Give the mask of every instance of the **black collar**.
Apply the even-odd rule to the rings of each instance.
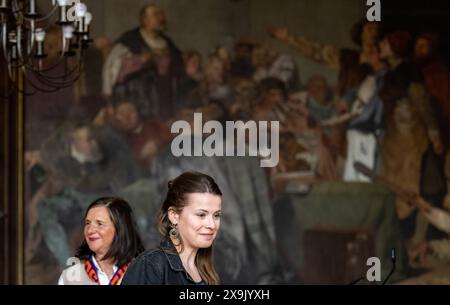
[[[167,259],[172,270],[177,271],[185,271],[180,258],[175,247],[171,241],[166,239],[165,239],[161,241],[160,246],[160,247],[166,256]]]
[[[164,253],[169,263],[170,267],[173,271],[184,272],[188,280],[194,283],[196,283],[195,282],[188,273],[183,266],[180,258],[174,245],[171,240],[165,239],[161,241],[160,246],[161,249]]]

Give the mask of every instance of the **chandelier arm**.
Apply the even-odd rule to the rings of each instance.
[[[2,37],[2,41],[3,55],[6,63],[7,61],[8,63],[8,57],[7,40],[8,37],[7,32],[7,28],[6,21],[2,26],[2,31],[1,33]]]
[[[18,92],[26,96],[31,96],[37,93],[39,91],[35,89],[34,90],[36,91],[30,92],[26,92],[25,90],[21,89],[17,86],[15,82],[11,82],[12,84],[9,89],[8,93],[5,95],[2,94],[1,97],[2,98],[5,100],[9,100],[9,99],[14,92]]]
[[[36,90],[31,92],[29,91],[24,90],[26,89],[21,89],[17,86],[16,81],[15,79],[10,77],[10,80],[12,85],[10,89],[11,90],[7,97],[4,98],[9,98],[13,91],[15,91],[23,94],[26,96],[30,96],[35,94],[40,90],[44,92],[48,92],[50,91],[43,88],[40,88],[34,85],[34,83],[25,76],[27,75],[24,75],[24,80],[25,80],[30,84],[32,85],[33,89],[35,89]]]
[[[72,85],[80,76],[82,72],[82,70],[74,72],[71,76],[70,74],[70,79],[68,79],[64,81],[56,81],[52,79],[47,78],[35,72],[36,76],[39,80],[45,84],[50,86],[63,87],[67,85]]]
[[[41,83],[49,87],[56,89],[68,87],[78,80],[81,75],[84,66],[79,67],[79,71],[75,71],[78,69],[73,69],[70,73],[65,75],[62,77],[56,77],[53,79],[62,78],[66,78],[70,76],[70,79],[66,80],[67,81],[56,82],[50,77],[46,75],[41,74],[37,71],[28,69],[25,65],[17,68],[21,68],[24,73],[26,80],[32,84],[34,88],[40,89],[40,87],[32,82],[32,80],[27,77],[27,72],[33,73],[36,79]],[[15,76],[12,68],[9,64],[8,67],[8,75],[10,80],[14,83]],[[44,89],[41,91],[48,92],[55,92],[53,91],[49,91],[49,89]]]
[[[33,19],[30,23],[31,29],[30,34],[31,32],[31,45],[27,44],[29,48],[27,51],[26,55],[24,56],[22,48],[22,30],[20,26],[17,29],[17,46],[19,57],[20,58],[23,65],[27,63],[30,58],[32,54],[32,51],[34,47],[35,43],[35,35],[34,30],[35,32],[35,26],[34,21]]]
[[[23,67],[22,68],[24,79],[25,81],[26,79],[26,83],[29,84],[35,89],[42,92],[47,93],[52,93],[57,91],[61,88],[59,88],[55,86],[48,85],[41,82],[41,85],[35,83],[35,80],[32,80],[27,74],[28,71]],[[43,85],[47,86],[47,88],[42,86]]]
[[[63,44],[61,52],[60,50],[60,54],[59,58],[55,64],[43,70],[37,71],[38,72],[47,72],[52,70],[55,68],[65,60],[65,51],[66,45],[67,43],[65,38],[63,38]],[[35,70],[37,69],[32,69]],[[82,57],[81,55],[80,57]]]
[[[81,68],[77,67],[78,68],[73,69],[65,74],[64,75],[54,76],[47,75],[40,73],[36,71],[32,71],[32,72],[37,74],[41,77],[46,79],[52,82],[59,79],[66,79],[70,77],[72,77],[72,75],[75,75],[81,73]],[[61,82],[65,82],[67,81],[63,81]]]
[[[15,76],[13,73],[13,68],[11,65],[8,65],[8,75],[11,81],[14,82]],[[17,68],[15,67],[14,67],[15,70]]]
[[[47,31],[50,27],[54,25],[54,22],[47,21],[49,22],[45,22],[45,24],[40,26],[43,30],[47,32]],[[34,19],[26,17],[24,17],[27,21],[32,20],[33,20],[38,23],[42,21],[44,21],[44,19]],[[26,23],[25,22],[25,26],[29,31],[29,28],[28,28]],[[52,17],[51,15],[50,17]]]
[[[58,78],[62,78],[68,75],[68,74],[72,74],[77,68],[81,68],[80,69],[84,66],[83,61],[83,57],[80,53],[78,56],[77,64],[76,62],[75,67],[68,72],[63,75],[53,76],[47,75],[42,72],[48,72],[52,70],[61,64],[64,61],[59,61],[50,68],[47,68],[43,70],[38,70],[40,69],[33,68],[34,64],[31,63],[30,67],[26,67],[30,70],[38,73],[44,77],[57,79]],[[63,57],[63,59],[68,59]]]
[[[30,20],[30,26],[29,33],[31,41],[31,45],[29,44],[27,44],[28,50],[26,51],[30,54],[32,53],[35,45],[35,25],[35,20]],[[26,30],[26,25],[24,27]]]
[[[20,68],[25,65],[25,61],[24,63],[21,59],[17,59],[16,65],[15,63],[14,65],[10,60],[9,56],[6,56],[5,59],[6,63],[7,61],[8,70],[10,70],[10,78],[12,78],[11,74],[11,70]],[[5,48],[2,50],[6,50]],[[10,55],[10,53],[7,54]]]
[[[19,3],[18,5],[17,0],[13,0],[12,3],[12,12],[16,17],[17,19],[17,14],[22,12],[29,3],[29,0],[24,2],[23,6],[20,9],[19,7]]]
[[[44,21],[52,17],[55,13],[58,7],[58,4],[55,4],[55,5],[47,15],[43,17],[39,18],[32,18],[24,16],[24,19],[29,20],[36,20],[34,21],[39,22]]]
[[[66,82],[57,83],[47,80],[49,79],[42,78],[38,75],[36,75],[37,78],[39,82],[40,82],[47,86],[56,88],[61,89],[65,88],[70,87],[78,80],[81,75],[81,73],[79,73],[71,79]]]
[[[41,72],[47,72],[52,70],[62,63],[64,61],[65,57],[62,51],[61,50],[61,54],[58,58],[56,62],[49,67],[46,68],[42,70],[39,71]],[[31,70],[35,71],[33,72],[38,72],[38,70],[29,66],[28,68]]]
[[[17,69],[15,68],[20,68],[25,65],[26,65],[26,63],[22,61],[20,61],[18,60],[16,64],[9,63],[8,66],[10,66],[12,68]]]
[[[55,63],[44,69],[39,70],[34,68],[32,62],[27,68],[35,72],[39,72],[40,73],[44,72],[48,72],[54,69],[62,63],[66,58],[64,54],[64,49],[62,49],[58,58]],[[32,57],[30,60],[32,61]],[[81,63],[81,60],[80,61]]]
[[[30,67],[28,67],[26,68],[34,73],[36,73],[42,77],[43,77],[47,79],[58,79],[65,78],[76,72],[77,69],[80,69],[80,66],[78,65],[61,75],[50,75],[46,73],[41,73],[44,72],[37,69]]]
[[[23,66],[22,69],[24,76],[24,80],[26,80],[26,83],[30,84],[33,88],[39,91],[46,93],[53,93],[61,89],[70,87],[79,78],[79,74],[76,78],[70,80],[70,82],[62,83],[52,83],[47,80],[43,79],[40,78],[39,75],[33,75],[37,78],[36,79],[32,79],[29,75],[26,74],[31,71],[27,71]]]
[[[72,87],[81,76],[84,71],[84,62],[85,48],[89,45],[83,40],[77,39],[76,44],[71,44],[70,38],[68,39],[63,38],[63,43],[61,52],[59,57],[55,57],[56,62],[43,70],[42,67],[44,54],[33,55],[36,44],[37,35],[36,30],[37,22],[42,22],[42,27],[45,31],[52,26],[51,20],[59,6],[56,2],[50,11],[42,17],[36,14],[34,6],[30,8],[28,13],[26,8],[32,4],[30,0],[12,0],[10,12],[14,23],[12,29],[8,29],[8,21],[3,22],[0,32],[0,45],[3,47],[4,59],[7,64],[8,75],[12,85],[0,95],[0,97],[6,98],[10,97],[12,92],[19,92],[27,96],[30,96],[40,91],[46,93],[52,93],[64,88]],[[60,75],[48,75],[48,72],[53,70],[59,66],[64,61],[64,74]],[[19,86],[17,77],[19,72],[23,73],[23,82],[29,85],[24,87]],[[72,50],[72,45],[78,46],[78,51]],[[72,59],[73,54],[77,56]],[[35,61],[39,58],[39,62]]]
[[[35,94],[39,91],[38,89],[33,87],[32,89],[35,91],[29,92],[28,92],[24,89],[22,89],[18,88],[16,84],[14,84],[14,86],[17,92],[18,92],[24,95],[25,96],[31,96]]]
[[[80,65],[76,67],[76,68],[62,76],[58,77],[53,77],[40,73],[39,71],[29,70],[31,72],[35,75],[38,80],[50,86],[55,86],[59,87],[73,84],[80,76],[82,73],[84,69],[84,64],[80,62]],[[54,79],[68,78],[69,77],[71,78],[70,79],[63,81],[54,81]]]
[[[24,65],[26,64],[26,63],[29,59],[31,55],[31,51],[25,58],[23,58],[21,40],[22,34],[21,36],[21,31],[19,27],[17,29],[16,45],[17,49],[17,54],[19,58],[17,59],[17,63],[15,64],[10,63],[10,61],[7,55],[7,35],[4,34],[8,31],[7,30],[6,24],[3,24],[2,34],[3,32],[2,43],[3,50],[4,52],[5,60],[8,64],[10,66],[13,68],[19,68]]]

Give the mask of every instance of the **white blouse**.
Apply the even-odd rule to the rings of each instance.
[[[94,256],[92,256],[92,261],[94,264],[97,271],[97,273],[100,285],[109,285],[110,280],[105,272],[104,273],[100,266],[96,260]],[[61,275],[58,281],[58,285],[64,285],[63,275]],[[115,273],[118,269],[118,268],[115,264],[113,267],[113,271],[114,275]]]

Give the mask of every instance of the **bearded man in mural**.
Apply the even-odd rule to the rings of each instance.
[[[164,34],[167,24],[164,11],[153,3],[141,8],[140,19],[140,27],[124,33],[117,41],[105,63],[103,71],[103,94],[107,96],[118,95],[131,97],[137,102],[139,110],[145,118],[152,118],[156,117],[165,120],[173,116],[180,106],[180,98],[183,94],[186,81],[182,56],[180,51],[170,38]]]
[[[81,120],[66,123],[67,124],[54,132],[49,138],[44,141],[39,151],[42,161],[42,165],[46,172],[46,178],[31,200],[28,213],[27,252],[27,260],[31,261],[36,253],[42,240],[58,262],[60,267],[64,267],[68,258],[72,256],[73,248],[79,241],[73,232],[81,232],[83,215],[83,211],[88,203],[97,198],[113,194],[136,180],[138,173],[127,145],[121,137],[112,130],[105,128],[97,128]]]

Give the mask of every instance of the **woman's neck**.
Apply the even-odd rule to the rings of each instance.
[[[177,246],[177,251],[183,264],[184,265],[189,267],[190,268],[194,266],[195,266],[195,260],[197,252],[197,249],[196,249],[189,247],[184,246],[183,250],[181,253],[181,246]]]
[[[108,278],[111,278],[113,274],[114,270],[113,268],[115,264],[111,261],[113,260],[103,260],[101,259],[105,256],[103,255],[95,255],[95,258],[102,271],[107,274]]]
[[[196,264],[196,256],[198,251],[199,250],[194,248],[184,245],[182,252],[181,249],[181,245],[177,245],[176,248],[182,263],[187,272],[192,278],[195,281],[201,281],[201,278],[198,271]]]

